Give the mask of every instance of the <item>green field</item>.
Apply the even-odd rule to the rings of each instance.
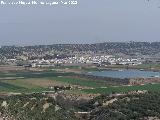
[[[29,84],[27,87],[27,84],[24,88],[24,84],[19,84],[19,85],[15,83],[14,84],[7,82],[9,83],[4,82],[0,82],[0,92],[15,92],[22,93],[35,92],[39,92],[44,91],[49,89],[45,88],[34,86],[31,87]]]
[[[79,92],[92,93],[103,93],[122,92],[126,92],[136,90],[143,90],[160,91],[160,84],[149,84],[141,86],[118,86],[116,87],[107,85],[105,82],[106,81],[98,80],[94,80],[86,78],[77,77],[76,78],[74,73],[59,73],[55,71],[44,71],[40,72],[20,72],[4,73],[0,73],[0,91],[3,92],[17,92],[21,93],[28,92],[38,92],[50,90],[49,88],[50,86],[61,85],[78,85],[84,87],[90,87]]]
[[[148,85],[143,85],[139,86],[141,85],[137,86],[115,86],[117,87],[110,86],[106,88],[100,88],[90,89],[86,89],[82,90],[83,92],[90,93],[103,93],[101,94],[108,93],[114,93],[112,92],[119,93],[126,92],[138,90],[143,90],[156,91],[160,91],[160,84],[146,84]]]
[[[57,77],[61,75],[66,76],[71,75],[71,73],[57,73],[53,71],[45,71],[43,72],[21,72],[15,73],[17,72],[13,73],[14,72],[10,73],[0,73],[0,91],[3,92],[34,92],[45,91],[49,89],[45,86],[43,86],[32,84],[33,81],[36,81],[37,83],[41,83],[43,79],[43,82],[42,85],[45,81],[44,80],[48,80],[45,78],[51,79],[49,78],[56,77]],[[26,82],[26,81],[30,81],[31,82]],[[32,80],[32,81],[30,80],[31,78]]]
[[[99,87],[106,86],[104,82],[102,81],[97,81],[99,80],[95,81],[91,80],[82,78],[66,77],[52,77],[51,79],[62,82],[70,84],[83,86],[92,87],[94,88]]]
[[[103,81],[99,81],[91,80],[83,78],[76,78],[74,77],[74,73],[60,73],[53,71],[44,71],[42,72],[27,72],[9,73],[0,73],[0,91],[15,92],[31,92],[44,91],[49,90],[48,88],[49,86],[53,86],[58,84],[65,85],[65,84],[69,85],[76,85],[90,87],[96,88],[97,87],[106,86],[104,82]]]
[[[151,68],[160,69],[160,64],[156,63],[150,63],[148,64],[143,64],[136,66],[139,67],[149,69]]]
[[[128,69],[126,68],[131,69],[145,69],[150,70],[151,69],[160,70],[160,64],[156,63],[145,63],[147,64],[142,64],[133,66],[121,65],[109,65],[108,68],[121,68]]]

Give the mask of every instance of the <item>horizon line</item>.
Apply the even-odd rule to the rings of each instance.
[[[0,45],[0,47],[22,47],[37,46],[43,46],[58,45],[89,45],[96,44],[111,43],[151,43],[149,44],[154,43],[160,43],[160,41],[151,41],[153,42],[149,41],[116,41],[110,42],[112,41],[109,41],[105,42],[101,42],[87,43],[57,43],[53,44],[55,43],[51,44],[39,44],[35,45],[37,44],[33,45],[35,44],[31,45],[13,45],[15,44],[11,45]]]

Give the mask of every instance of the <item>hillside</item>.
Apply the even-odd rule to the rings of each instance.
[[[117,42],[107,42],[103,43],[87,44],[61,44],[45,45],[27,46],[2,46],[0,49],[0,58],[3,59],[5,58],[10,59],[16,58],[18,56],[25,56],[29,58],[30,59],[42,59],[42,58],[46,59],[50,59],[57,58],[57,59],[64,58],[71,56],[73,56],[78,53],[85,53],[92,54],[97,53],[116,54],[121,54],[133,56],[136,55],[150,55],[150,56],[154,55],[159,56],[160,52],[160,42]]]
[[[7,97],[1,97],[0,102],[1,106],[0,107],[1,118],[2,117],[8,118],[8,120],[13,120],[11,119],[19,120],[23,119],[32,120],[156,120],[154,119],[159,120],[160,118],[160,93],[158,92],[129,92],[131,93],[123,94],[119,94],[101,95],[90,100],[86,100],[82,99],[80,100],[67,97],[65,95],[59,94],[55,97],[47,95],[37,94],[23,95],[19,95]]]
[[[0,100],[1,105],[0,108],[1,117],[5,117],[6,119],[13,120],[13,119],[18,120],[76,120],[76,118],[74,116],[73,112],[65,108],[57,103],[56,102],[54,99],[40,94],[33,94],[29,95],[21,95],[8,97],[2,98]]]

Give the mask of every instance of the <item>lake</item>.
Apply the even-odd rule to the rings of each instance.
[[[112,70],[98,71],[93,71],[86,73],[87,75],[100,76],[106,77],[119,78],[140,78],[144,77],[142,78],[155,77],[160,77],[160,72],[146,71],[136,70],[130,69],[128,70]]]

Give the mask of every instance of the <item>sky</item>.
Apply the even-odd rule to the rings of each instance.
[[[146,0],[78,0],[78,5],[72,5],[42,6],[22,6],[0,5],[0,45],[28,45],[59,44],[69,44],[81,43],[83,44],[88,43],[111,42],[116,42],[139,41],[155,41],[160,42],[160,8],[158,8],[160,5],[160,0],[150,0],[149,2]],[[51,0],[54,1],[59,1],[57,0]],[[6,1],[12,1],[8,0]],[[13,1],[19,1],[15,0]]]

